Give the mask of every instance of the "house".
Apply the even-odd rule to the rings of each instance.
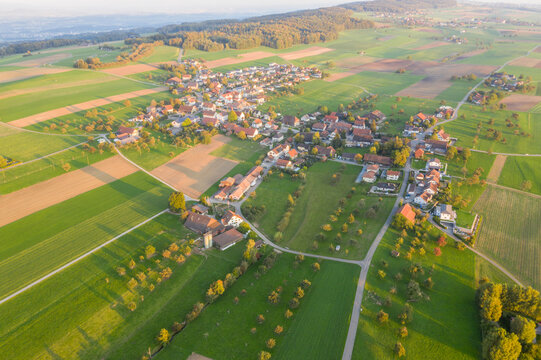
[[[222,233],[212,238],[214,245],[220,250],[225,250],[234,245],[243,239],[243,234],[237,230],[233,228]]]
[[[438,140],[449,142],[450,140],[450,135],[446,133],[444,133],[446,132],[442,129],[438,131],[437,136]]]
[[[222,224],[225,226],[232,226],[236,228],[243,222],[243,219],[239,215],[234,212],[230,210],[228,210],[224,215],[221,220]]]
[[[370,164],[366,166],[367,172],[373,172],[377,174],[379,171],[379,165],[377,164]]]
[[[273,143],[271,138],[266,138],[261,141],[260,140],[260,145],[264,146],[268,146],[268,147],[272,146]]]
[[[192,114],[196,112],[197,111],[197,107],[194,105],[182,105],[178,107],[178,112],[182,114]]]
[[[222,180],[221,181],[219,185],[220,188],[232,186],[236,183],[236,181],[233,177],[229,177]]]
[[[292,127],[296,127],[300,125],[300,121],[297,117],[289,115],[285,115],[284,117],[283,115],[282,122],[283,124]]]
[[[371,171],[366,171],[363,175],[362,180],[365,182],[369,183],[373,183],[376,181],[377,177],[376,173]]]
[[[442,168],[442,164],[439,158],[433,158],[429,160],[428,160],[426,165],[428,169],[435,169],[439,170]]]
[[[336,153],[335,149],[331,146],[325,147],[317,145],[314,147],[316,148],[318,157],[320,157],[324,156],[330,158],[334,157]]]
[[[321,123],[319,122],[312,125],[312,131],[315,131],[320,132],[326,130],[327,126],[325,123]]]
[[[202,107],[204,111],[210,111],[215,112],[216,110],[216,105],[214,103],[206,102],[204,102]]]
[[[205,215],[208,213],[208,207],[205,206],[201,204],[196,204],[192,206],[191,210],[192,212],[200,214]]]
[[[403,133],[405,136],[409,136],[413,134],[418,134],[422,132],[422,129],[419,127],[407,124],[406,123]]]
[[[267,156],[271,158],[278,158],[290,150],[290,149],[289,145],[284,144],[280,144],[273,149],[268,152],[267,151]]]
[[[456,212],[453,210],[452,205],[446,204],[441,204],[435,208],[435,215],[440,217],[440,220],[446,222],[455,222],[456,218]]]
[[[431,201],[432,197],[432,195],[425,191],[421,194],[415,197],[414,202],[415,203],[423,207],[427,205]]]
[[[182,80],[180,78],[176,77],[170,77],[166,82],[167,85],[172,86],[176,86],[182,83]]]
[[[251,125],[252,127],[258,129],[262,128],[263,124],[262,120],[258,118],[254,120]]]
[[[210,217],[206,215],[198,214],[193,212],[189,212],[189,214],[184,224],[187,228],[195,232],[200,234],[204,234],[210,232],[214,235],[218,235],[220,233],[225,229],[223,225],[215,219]]]
[[[288,170],[293,168],[293,165],[291,161],[290,160],[282,159],[278,159],[276,162],[276,166],[279,168],[284,169],[288,169]]]
[[[424,156],[424,150],[422,148],[418,148],[414,153],[415,160],[416,159],[422,159]]]
[[[400,214],[404,216],[407,220],[413,224],[415,223],[415,217],[416,215],[413,209],[410,204],[406,203],[398,210],[397,214]]]
[[[327,124],[330,124],[335,123],[339,121],[339,118],[335,115],[325,115],[323,119],[323,122]]]
[[[201,124],[204,126],[208,126],[217,127],[219,123],[218,119],[204,116],[202,120],[201,119]]]
[[[293,160],[297,158],[298,154],[297,150],[295,149],[291,149],[288,153],[288,155],[289,159]]]
[[[244,131],[246,137],[251,139],[257,136],[258,134],[258,130],[255,128],[244,128],[240,131]]]
[[[430,140],[426,140],[426,144],[428,148],[429,147],[431,151],[439,153],[446,154],[448,149],[449,145],[447,141],[428,139]]]
[[[120,126],[117,132],[115,133],[116,137],[115,141],[120,143],[123,145],[131,143],[137,141],[139,138],[139,131],[136,129],[130,127]]]
[[[386,173],[386,179],[389,180],[399,180],[400,175],[400,171],[398,171],[388,170]]]
[[[396,190],[396,188],[397,188],[395,183],[380,182],[376,184],[376,190],[382,192],[391,192]]]
[[[382,121],[386,119],[386,116],[379,110],[375,110],[371,112],[367,115],[367,117],[370,121],[371,120],[378,122],[378,121]]]
[[[416,186],[415,183],[411,183],[411,185],[410,183],[407,189],[407,194],[408,196],[412,196],[415,195],[416,190]]]
[[[366,127],[365,118],[361,118],[356,120],[355,120],[352,127],[355,129],[365,129]]]
[[[372,163],[377,164],[384,166],[391,166],[392,164],[392,159],[389,157],[376,155],[374,154],[365,154],[363,158],[364,161],[368,163]]]
[[[419,112],[419,113],[413,116],[413,123],[417,125],[422,125],[429,121],[430,117],[421,112]]]

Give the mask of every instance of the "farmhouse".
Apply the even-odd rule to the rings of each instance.
[[[399,214],[403,215],[406,219],[412,223],[415,223],[415,217],[416,215],[412,207],[408,204],[404,204],[398,211],[397,214]]]
[[[422,148],[418,148],[415,152],[414,155],[416,159],[422,159],[424,156],[424,150]]]
[[[427,161],[427,169],[435,169],[439,170],[442,168],[442,164],[439,158],[433,158]]]
[[[218,235],[220,233],[225,229],[223,225],[215,219],[210,217],[206,215],[198,214],[193,212],[189,212],[189,214],[184,224],[187,228],[195,232],[200,234],[204,234],[210,232],[214,235]]]
[[[221,221],[224,226],[232,226],[236,228],[237,227],[243,222],[243,219],[238,215],[234,212],[230,210],[228,210],[224,215],[221,220]]]
[[[243,234],[237,230],[233,228],[222,233],[212,238],[212,240],[215,246],[222,251],[227,249],[243,239]]]
[[[373,183],[376,181],[377,177],[375,172],[368,171],[364,173],[362,179],[363,181],[369,183]]]
[[[276,166],[279,168],[288,170],[293,169],[293,165],[291,161],[290,160],[282,159],[278,159],[276,162]]]
[[[296,127],[300,125],[300,121],[297,117],[289,115],[285,115],[282,120],[282,123],[285,125],[293,127]]]
[[[269,158],[278,158],[280,157],[289,151],[290,149],[289,145],[285,144],[280,144],[273,149],[266,153]]]
[[[400,171],[388,170],[386,173],[386,179],[389,180],[398,180],[400,176]]]
[[[367,119],[376,121],[376,122],[385,120],[386,118],[386,116],[379,110],[375,110],[371,112],[367,115]]]
[[[392,159],[389,157],[376,155],[374,154],[365,154],[363,160],[368,163],[378,164],[384,166],[391,166],[392,164]]]
[[[323,157],[321,156],[330,157],[334,157],[336,153],[335,149],[331,146],[325,147],[317,145],[315,147],[317,151],[318,157]]]
[[[123,145],[131,143],[137,141],[139,138],[139,131],[136,129],[130,127],[120,126],[117,132],[115,133],[116,137],[115,141],[118,142]]]
[[[170,77],[166,82],[167,85],[172,86],[176,86],[182,83],[182,80],[180,78],[176,77]]]

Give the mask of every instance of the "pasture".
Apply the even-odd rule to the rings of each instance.
[[[527,285],[531,286],[537,289],[541,288],[541,270],[538,255],[541,251],[541,244],[538,240],[541,236],[541,222],[539,218],[541,211],[541,199],[510,191],[489,186],[472,209],[484,216],[483,221],[476,243],[476,247],[485,254],[491,257],[504,266]]]
[[[173,242],[181,244],[194,235],[180,224],[176,215],[164,214],[124,236],[37,286],[21,294],[9,302],[0,305],[0,313],[4,321],[0,324],[1,350],[12,359],[26,359],[36,357],[47,359],[59,358],[86,359],[106,358],[113,359],[140,358],[161,328],[170,325],[171,319],[183,317],[202,296],[210,283],[230,271],[240,259],[242,249],[240,245],[223,252],[211,249],[206,256],[194,255],[187,257],[185,263],[180,265],[159,255],[152,259],[138,260],[147,245],[153,245],[159,253]],[[133,291],[129,290],[125,282],[131,277],[149,267],[148,279],[152,278],[152,273],[165,266],[173,268],[173,274],[168,280],[156,285],[154,292],[139,286]],[[126,308],[126,301],[144,294],[144,301],[137,300],[137,308],[133,313]],[[116,270],[120,266],[126,269],[128,275],[120,276]],[[137,263],[133,270],[128,267],[129,259],[135,259]],[[156,257],[161,260],[160,264],[155,263]],[[28,338],[36,339],[29,343]]]
[[[541,195],[541,158],[537,157],[507,157],[504,167],[498,181],[498,184],[509,187],[530,192]],[[531,187],[530,189],[524,187],[524,182],[529,180]]]
[[[358,266],[323,261],[320,272],[314,272],[311,267],[315,259],[306,259],[299,264],[295,264],[295,256],[281,253],[272,268],[259,278],[255,277],[256,267],[252,268],[244,275],[220,298],[206,309],[197,320],[188,325],[157,358],[162,359],[177,359],[181,356],[193,352],[215,359],[246,359],[255,358],[260,350],[270,351],[276,358],[316,358],[335,359],[341,356],[348,328],[355,290]],[[312,284],[300,301],[299,308],[293,310],[293,316],[290,320],[284,317],[288,304],[300,282],[307,278]],[[266,298],[276,287],[281,287],[279,304],[270,304]],[[276,346],[271,350],[266,348],[265,341],[270,338],[276,338]],[[273,331],[276,325],[281,325],[284,329],[282,334],[276,335]],[[258,314],[263,314],[266,320],[260,325],[256,320]],[[240,299],[237,305],[234,301],[235,296]],[[246,289],[246,295],[241,295],[242,289]],[[256,328],[255,334],[251,329]]]
[[[416,250],[411,261],[405,259],[404,254],[414,237],[413,232],[404,239],[400,258],[393,258],[390,253],[401,233],[390,228],[386,233],[373,258],[367,279],[353,355],[353,359],[392,359],[395,342],[400,341],[405,348],[407,359],[479,359],[481,340],[478,315],[475,304],[475,255],[468,251],[460,251],[455,248],[452,240],[448,240],[448,245],[442,248],[442,255],[437,257],[433,253],[433,249],[436,245],[435,241],[441,233],[432,227],[421,232],[429,234],[425,244],[426,255],[420,255]],[[398,329],[402,326],[397,318],[406,303],[408,282],[412,279],[422,284],[429,276],[434,284],[431,290],[421,287],[422,292],[428,295],[430,299],[410,302],[413,309],[413,320],[406,324],[409,335],[405,338],[398,337]],[[378,323],[375,316],[381,309],[389,315],[389,322],[382,324]],[[415,277],[408,270],[411,264],[420,264],[424,270]],[[382,270],[387,274],[382,280],[378,275],[378,270]],[[390,299],[391,306],[382,305],[386,297]],[[397,289],[394,295],[391,289]],[[401,279],[396,277],[399,272]]]
[[[457,176],[461,177],[465,176],[468,177],[472,176],[476,169],[480,168],[483,169],[479,179],[485,179],[489,173],[495,160],[495,156],[490,154],[475,152],[471,152],[471,157],[465,162],[459,155],[452,160],[448,160],[442,156],[434,156],[440,159],[443,163],[447,163],[447,174],[453,176]],[[464,167],[467,171],[464,173],[463,171]],[[432,156],[426,156],[429,158]]]
[[[0,285],[0,296],[4,297],[76,257],[108,240],[166,208],[170,190],[147,175],[139,172],[80,195],[40,211],[0,228],[0,274],[5,280]]]

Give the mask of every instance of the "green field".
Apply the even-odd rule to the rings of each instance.
[[[158,357],[158,359],[180,359],[193,352],[216,359],[248,359],[255,358],[260,350],[270,351],[274,357],[282,359],[317,358],[324,359],[335,359],[341,356],[347,332],[356,284],[357,267],[353,265],[343,264],[326,261],[321,264],[321,271],[314,273],[310,265],[316,260],[306,259],[299,265],[294,265],[295,257],[289,254],[281,254],[271,269],[259,279],[255,278],[256,266],[242,277],[218,300],[207,308],[197,320],[187,326]],[[312,284],[291,319],[285,319],[284,314],[297,286],[304,279],[308,279]],[[268,304],[267,299],[268,294],[279,286],[283,287],[280,293],[281,301],[277,304]],[[276,347],[271,350],[266,350],[265,341],[271,337],[276,339]],[[272,333],[277,324],[283,326],[284,330],[280,336]],[[264,324],[257,324],[256,319],[258,314],[264,314],[265,320]],[[239,304],[234,304],[234,297],[239,297]],[[241,289],[246,289],[246,295],[240,295]],[[256,328],[256,332],[252,334],[250,328]]]
[[[484,186],[480,184],[469,185],[467,182],[460,179],[453,179],[451,184],[452,188],[452,195],[460,195],[468,204],[462,209],[466,211],[471,211],[474,206],[480,197],[486,189],[486,185]]]
[[[36,357],[47,359],[64,358],[91,359],[102,358],[115,359],[140,358],[161,327],[170,325],[172,318],[182,318],[195,302],[201,298],[209,284],[217,278],[222,277],[238,263],[242,249],[240,245],[223,252],[210,249],[207,256],[191,255],[182,266],[158,256],[162,261],[158,265],[154,259],[139,261],[135,269],[131,270],[126,266],[131,258],[137,260],[146,245],[152,244],[159,252],[173,242],[182,243],[182,239],[194,235],[181,226],[176,215],[164,214],[112,243],[37,286],[32,288],[0,306],[0,313],[4,321],[0,325],[0,333],[3,340],[0,344],[1,351],[12,359],[26,359]],[[132,276],[146,268],[159,269],[167,266],[174,270],[171,278],[157,285],[153,292],[138,287],[134,292],[129,291],[126,282]],[[144,294],[145,302],[138,300],[136,312],[130,312],[126,307],[126,301]],[[116,270],[119,265],[127,268],[127,275],[120,277]],[[36,340],[29,343],[28,338]]]
[[[210,153],[210,155],[229,159],[242,162],[255,162],[265,152],[266,148],[262,147],[259,143],[248,140],[241,140],[236,137],[230,137],[230,141],[219,148]]]
[[[507,157],[503,170],[498,180],[498,184],[509,187],[534,193],[541,195],[541,157]],[[531,189],[522,188],[525,181],[530,181]]]
[[[142,173],[136,173],[80,195],[30,215],[0,228],[0,274],[5,280],[0,285],[0,297],[9,294],[76,257],[108,240],[166,208],[169,190],[155,180]]]
[[[468,251],[459,251],[455,248],[452,241],[442,249],[442,255],[438,257],[433,255],[434,241],[440,234],[433,228],[428,231],[430,235],[425,247],[426,255],[414,254],[412,262],[405,259],[401,253],[400,258],[393,258],[390,254],[396,240],[401,235],[392,228],[386,233],[374,256],[368,275],[363,300],[363,310],[361,315],[352,359],[394,359],[393,348],[398,340],[405,346],[407,359],[478,359],[480,355],[480,337],[479,320],[475,305],[475,255]],[[425,273],[417,275],[415,280],[422,284],[427,277],[431,277],[435,286],[430,290],[421,287],[422,291],[428,295],[431,299],[410,303],[414,310],[412,323],[407,323],[408,337],[402,340],[398,335],[398,329],[402,326],[397,318],[407,300],[407,286],[411,277],[408,269],[411,264],[422,264]],[[379,325],[375,316],[380,309],[389,314],[389,323]],[[401,252],[405,253],[414,236],[408,236],[404,241]],[[381,305],[386,297],[391,297],[391,307]],[[383,270],[387,275],[382,281],[378,275],[378,270]],[[400,272],[402,276],[402,280],[395,280],[395,275]],[[382,266],[382,260],[387,263],[389,267]],[[396,289],[396,294],[391,294],[391,288]]]
[[[537,289],[541,289],[541,272],[539,266],[538,256],[541,251],[539,239],[541,235],[541,224],[540,220],[541,210],[541,200],[522,194],[489,186],[472,210],[483,215],[483,223],[475,246],[485,254],[494,259],[527,285],[531,286]]]
[[[87,151],[83,151],[81,147],[77,147],[46,158],[22,165],[6,169],[0,173],[0,194],[5,194],[52,178],[67,172],[61,167],[67,163],[71,166],[70,171],[76,170],[110,157],[114,154],[105,150],[101,154],[99,150],[92,153]],[[97,145],[92,142],[92,146]]]
[[[141,59],[140,62],[151,63],[163,62],[172,61],[176,61],[178,57],[179,52],[179,48],[170,46],[163,45],[165,46],[158,46],[154,47],[152,53],[148,56]]]
[[[435,99],[442,100],[453,101],[457,102],[462,100],[467,93],[477,84],[477,81],[460,80],[456,80],[450,87],[444,90],[437,95]]]
[[[492,155],[484,153],[475,152],[471,152],[471,157],[465,162],[458,154],[453,160],[448,160],[442,156],[435,156],[440,159],[442,163],[447,164],[447,174],[453,176],[464,177],[462,170],[465,166],[466,170],[467,168],[466,177],[472,176],[475,170],[479,168],[484,169],[479,179],[485,179],[489,172],[495,159],[495,155]]]
[[[361,170],[360,166],[346,165],[335,162],[315,163],[307,172],[305,188],[297,200],[289,223],[284,232],[280,245],[302,251],[307,251],[318,254],[330,255],[357,259],[362,258],[386,219],[395,202],[396,197],[388,197],[366,196],[369,186],[353,183]],[[261,205],[266,206],[266,212],[256,221],[261,229],[272,238],[277,231],[277,226],[287,209],[287,195],[295,192],[299,185],[299,181],[290,180],[287,175],[281,179],[274,173],[270,180],[260,185],[253,200],[249,200],[248,204]],[[341,213],[335,222],[331,222],[329,218],[339,206],[340,199],[346,200]],[[348,221],[348,216],[356,211],[354,222],[348,224],[348,231],[344,233],[341,229],[342,225]],[[318,249],[313,249],[313,244],[320,232],[324,234],[324,239],[318,241]],[[334,184],[331,183],[331,176],[336,173],[341,173],[340,180]],[[325,232],[320,228],[327,223],[331,223],[332,231]],[[341,245],[340,251],[330,253],[330,245]],[[350,199],[346,199],[352,187],[356,188]],[[356,233],[359,228],[363,231],[361,237]],[[374,208],[374,215],[368,215],[372,208]],[[343,240],[336,240],[339,232]]]
[[[525,55],[528,51],[537,45],[533,42],[514,42],[510,43],[499,43],[494,46],[494,48],[490,49],[483,53],[464,59],[458,61],[458,63],[485,65],[502,65],[506,62],[515,58],[521,55]]]
[[[459,118],[449,123],[445,124],[445,131],[458,139],[456,146],[467,147],[488,151],[507,153],[523,153],[537,154],[541,153],[541,143],[538,139],[541,129],[541,114],[533,113],[516,113],[519,115],[518,122],[512,118],[513,111],[482,111],[481,107],[470,105],[465,105],[460,110]],[[502,132],[502,140],[498,141],[487,137],[489,127]],[[505,125],[508,118],[514,123],[520,126],[511,128]],[[474,137],[478,135],[478,144],[474,147]],[[478,134],[477,132],[478,123],[481,123],[481,128]],[[520,132],[525,132],[531,136],[520,135]],[[490,119],[494,119],[494,125],[489,124]],[[515,129],[519,131],[519,135],[514,134]],[[506,143],[502,142],[505,137]],[[461,118],[463,114],[465,119]]]
[[[53,136],[44,135],[17,130],[6,127],[0,125],[0,155],[11,158],[16,161],[24,162],[38,158],[80,143],[86,141],[85,137],[75,137]]]

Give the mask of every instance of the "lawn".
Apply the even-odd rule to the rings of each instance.
[[[331,246],[341,245],[340,251],[331,253],[337,256],[357,259],[362,258],[386,219],[395,201],[395,197],[378,197],[365,195],[369,187],[365,185],[359,185],[354,183],[362,167],[351,165],[345,165],[335,162],[327,162],[314,165],[307,170],[305,188],[297,200],[288,225],[284,231],[280,245],[285,246],[298,250],[327,255]],[[278,230],[277,226],[287,209],[288,195],[293,194],[301,183],[300,180],[293,180],[287,175],[282,178],[274,173],[270,179],[262,183],[257,189],[255,198],[249,200],[246,204],[264,205],[266,212],[255,221],[259,228],[272,238]],[[338,207],[341,199],[345,201],[341,213],[333,223],[328,219]],[[341,173],[339,182],[331,184],[331,176],[336,173]],[[326,233],[320,228],[327,223],[331,224],[332,229]],[[313,248],[319,232],[324,235],[318,242],[318,249]],[[354,223],[349,223],[348,218],[353,212],[354,216]],[[347,221],[348,225],[347,232],[343,232],[341,228]],[[363,231],[361,237],[356,233],[359,228]],[[355,192],[351,192],[352,186],[356,188]]]
[[[534,193],[541,195],[541,158],[537,157],[507,157],[503,170],[498,180],[498,184],[509,187]],[[523,183],[526,181],[530,181],[531,189],[523,188]]]
[[[82,150],[82,147],[77,147],[43,159],[30,163],[7,169],[1,172],[0,177],[0,194],[5,194],[52,178],[67,172],[61,167],[67,163],[71,166],[70,171],[76,170],[110,157],[114,154],[108,151],[96,151],[93,153]],[[96,147],[95,142],[90,145]]]
[[[254,275],[258,267],[254,267],[242,277],[219,299],[207,308],[197,320],[192,323],[159,355],[157,359],[177,359],[193,352],[216,359],[255,359],[259,351],[266,350],[272,353],[274,358],[290,359],[309,358],[332,359],[340,358],[345,341],[355,292],[358,267],[348,264],[333,263],[326,261],[321,264],[321,270],[315,274],[311,267],[315,259],[306,259],[295,266],[295,256],[288,254],[281,254],[272,268],[258,279]],[[283,317],[288,304],[300,282],[306,278],[313,284],[306,292],[292,318],[288,320]],[[279,304],[269,304],[266,297],[279,286],[282,288]],[[277,346],[271,350],[266,349],[265,341],[271,337],[276,339]],[[277,324],[284,328],[282,335],[275,335],[273,331]],[[263,314],[266,321],[259,325],[256,319],[258,314]],[[239,298],[238,304],[233,303],[235,296]],[[241,289],[246,289],[246,295],[241,295]],[[252,327],[257,330],[252,334]]]
[[[537,289],[541,289],[541,271],[538,259],[541,251],[541,244],[539,240],[541,236],[541,200],[530,196],[499,188],[489,187],[474,206],[473,210],[483,215],[483,222],[476,243],[476,247],[485,254],[493,258],[527,285],[530,285]]]
[[[470,185],[460,179],[454,178],[451,183],[452,189],[452,195],[459,195],[467,202],[467,206],[464,207],[463,210],[470,211],[483,193],[486,189],[487,185],[476,184]]]
[[[0,285],[0,296],[3,297],[11,293],[82,254],[108,240],[166,208],[170,190],[144,173],[136,173],[80,195],[23,218],[0,228],[0,276],[5,280]]]
[[[0,121],[6,122],[43,112],[109,96],[149,88],[151,86],[124,79],[120,79],[112,81],[76,87],[64,88],[21,95],[0,99]]]
[[[85,141],[85,137],[76,137],[50,136],[27,132],[4,127],[0,125],[0,155],[10,158],[14,160],[23,162],[35,159],[39,157],[47,155]]]
[[[241,140],[236,137],[230,137],[230,141],[219,148],[210,153],[210,155],[229,159],[237,161],[246,162],[254,162],[268,149],[263,147],[258,143],[253,141],[247,140]]]
[[[0,324],[1,350],[12,359],[45,358],[96,359],[101,358],[117,359],[140,358],[161,327],[169,325],[172,317],[182,317],[202,295],[211,281],[224,276],[238,261],[243,247],[237,246],[222,252],[211,249],[206,257],[195,255],[189,256],[184,264],[176,265],[173,261],[164,259],[157,265],[153,259],[139,262],[133,271],[126,267],[130,259],[138,259],[146,245],[152,244],[159,252],[174,241],[181,244],[184,238],[195,235],[179,224],[177,215],[164,214],[42,283],[0,306],[0,313],[4,321]],[[152,292],[138,288],[133,293],[128,290],[126,283],[130,276],[148,267],[154,269],[170,265],[174,272],[169,280],[156,285],[156,289]],[[126,308],[125,300],[143,294],[145,302],[137,301],[137,311],[131,312]],[[127,275],[120,277],[116,270],[119,265],[127,268]],[[29,343],[28,338],[36,339]]]
[[[461,170],[465,167],[467,170],[466,177],[472,176],[476,169],[480,168],[483,169],[480,179],[485,179],[489,172],[495,159],[495,155],[492,155],[484,153],[475,152],[471,152],[471,156],[466,162],[460,156],[460,154],[451,160],[447,160],[444,156],[435,156],[440,159],[443,164],[447,164],[447,175],[462,177],[465,175]]]
[[[518,120],[512,119],[513,112],[509,111],[482,111],[482,108],[474,105],[466,105],[460,108],[459,117],[455,120],[445,124],[445,131],[458,139],[456,146],[473,148],[488,151],[507,153],[529,153],[536,154],[541,153],[541,142],[538,138],[541,133],[541,114],[533,113],[518,113]],[[490,127],[502,133],[502,141],[497,141],[487,136]],[[506,125],[506,119],[511,119],[513,124],[518,124],[520,127],[515,126],[511,128]],[[478,135],[478,144],[474,145],[474,137]],[[491,125],[489,123],[492,118],[495,124]],[[516,129],[519,133],[519,135],[513,134]],[[478,124],[482,124],[478,133]],[[520,135],[523,132],[530,135]]]
[[[411,261],[407,260],[402,253],[399,258],[393,258],[390,253],[400,233],[391,228],[385,235],[374,256],[368,275],[363,300],[363,310],[360,316],[359,325],[352,359],[394,359],[393,352],[394,345],[399,340],[406,349],[406,359],[478,359],[480,355],[480,335],[479,320],[475,304],[475,255],[468,251],[460,251],[455,248],[452,241],[442,249],[442,256],[433,256],[434,240],[441,234],[432,227],[425,245],[426,255],[414,254]],[[432,278],[434,286],[431,290],[421,287],[422,291],[431,299],[410,303],[414,310],[412,323],[407,323],[408,337],[400,340],[397,330],[402,326],[397,318],[406,302],[408,283],[413,276],[407,270],[412,263],[419,264],[424,268],[424,272],[415,277],[415,281],[422,284],[428,277]],[[389,323],[379,324],[376,319],[376,315],[381,309],[389,315]],[[401,252],[405,252],[414,236],[410,235],[404,239]],[[387,274],[383,280],[378,276],[378,270],[382,270]],[[386,297],[391,299],[391,306],[383,306]],[[394,277],[400,272],[402,277],[399,281]],[[396,294],[392,294],[390,289],[396,289]]]
[[[165,62],[172,61],[176,61],[178,57],[179,52],[180,48],[164,45],[162,46],[158,46],[154,47],[152,53],[148,56],[143,58],[138,62],[151,63]]]

